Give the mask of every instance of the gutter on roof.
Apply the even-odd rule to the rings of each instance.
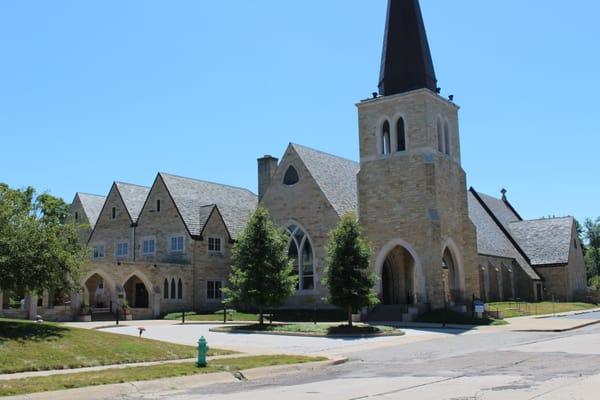
[[[480,204],[507,238],[529,265],[531,265],[531,261],[530,259],[518,244],[516,241],[508,231],[502,224],[491,210],[485,203],[473,187],[470,187],[469,191],[471,192]]]

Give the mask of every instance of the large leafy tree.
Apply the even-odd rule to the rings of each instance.
[[[323,283],[329,288],[329,302],[347,311],[348,315],[348,325],[352,327],[352,313],[363,308],[375,305],[378,301],[374,288],[376,281],[376,276],[369,268],[371,253],[370,247],[355,216],[351,214],[345,214],[341,219],[336,228],[330,232],[327,248],[326,271]]]
[[[600,276],[600,217],[595,220],[587,218],[584,224],[585,236],[587,243],[587,250],[585,256],[586,263],[588,271],[588,278],[591,278],[595,276]]]
[[[86,248],[78,241],[77,228],[74,223],[67,222],[68,206],[63,200],[47,194],[36,195],[36,191],[32,187],[22,190],[12,189],[4,184],[0,184],[0,288],[7,291],[41,293],[45,290],[68,291],[74,289],[80,267],[86,257]]]
[[[232,271],[229,278],[229,287],[224,290],[228,304],[237,304],[252,305],[258,309],[260,325],[264,323],[263,315],[266,308],[279,307],[294,293],[298,277],[293,272],[292,262],[289,258],[287,252],[288,237],[272,223],[268,211],[263,208],[258,208],[250,218],[244,230],[238,238],[233,250],[232,259]]]

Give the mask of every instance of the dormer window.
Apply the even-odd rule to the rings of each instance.
[[[284,185],[289,186],[295,185],[295,184],[299,182],[299,176],[297,171],[293,166],[289,166],[284,176],[284,180],[283,181]]]

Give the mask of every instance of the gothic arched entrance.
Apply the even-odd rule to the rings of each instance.
[[[123,286],[125,293],[127,302],[131,308],[149,308],[150,304],[149,299],[149,293],[148,289],[145,284],[137,275],[132,275]]]
[[[416,288],[415,260],[410,253],[403,246],[398,245],[391,250],[387,255],[383,264],[381,275],[382,284],[381,298],[382,302],[387,305],[406,304],[415,304]]]
[[[442,259],[443,286],[444,288],[444,302],[451,304],[459,303],[464,300],[462,294],[460,282],[460,277],[456,260],[449,248],[445,248]]]

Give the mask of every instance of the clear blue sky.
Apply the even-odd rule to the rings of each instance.
[[[162,171],[256,189],[256,158],[265,154],[280,156],[291,141],[353,159],[358,159],[356,102],[376,90],[385,15],[385,0],[319,0],[59,1],[19,1],[0,1],[0,133],[1,137],[0,180],[17,187],[32,185],[70,200],[76,191],[106,194],[114,180],[150,185],[158,171]],[[470,181],[478,190],[496,195],[503,186],[509,190],[509,198],[525,218],[553,215],[600,216],[598,175],[600,131],[600,45],[600,2],[593,0],[509,0],[503,1],[421,0],[438,79],[444,95],[453,94],[460,105],[463,165]]]

